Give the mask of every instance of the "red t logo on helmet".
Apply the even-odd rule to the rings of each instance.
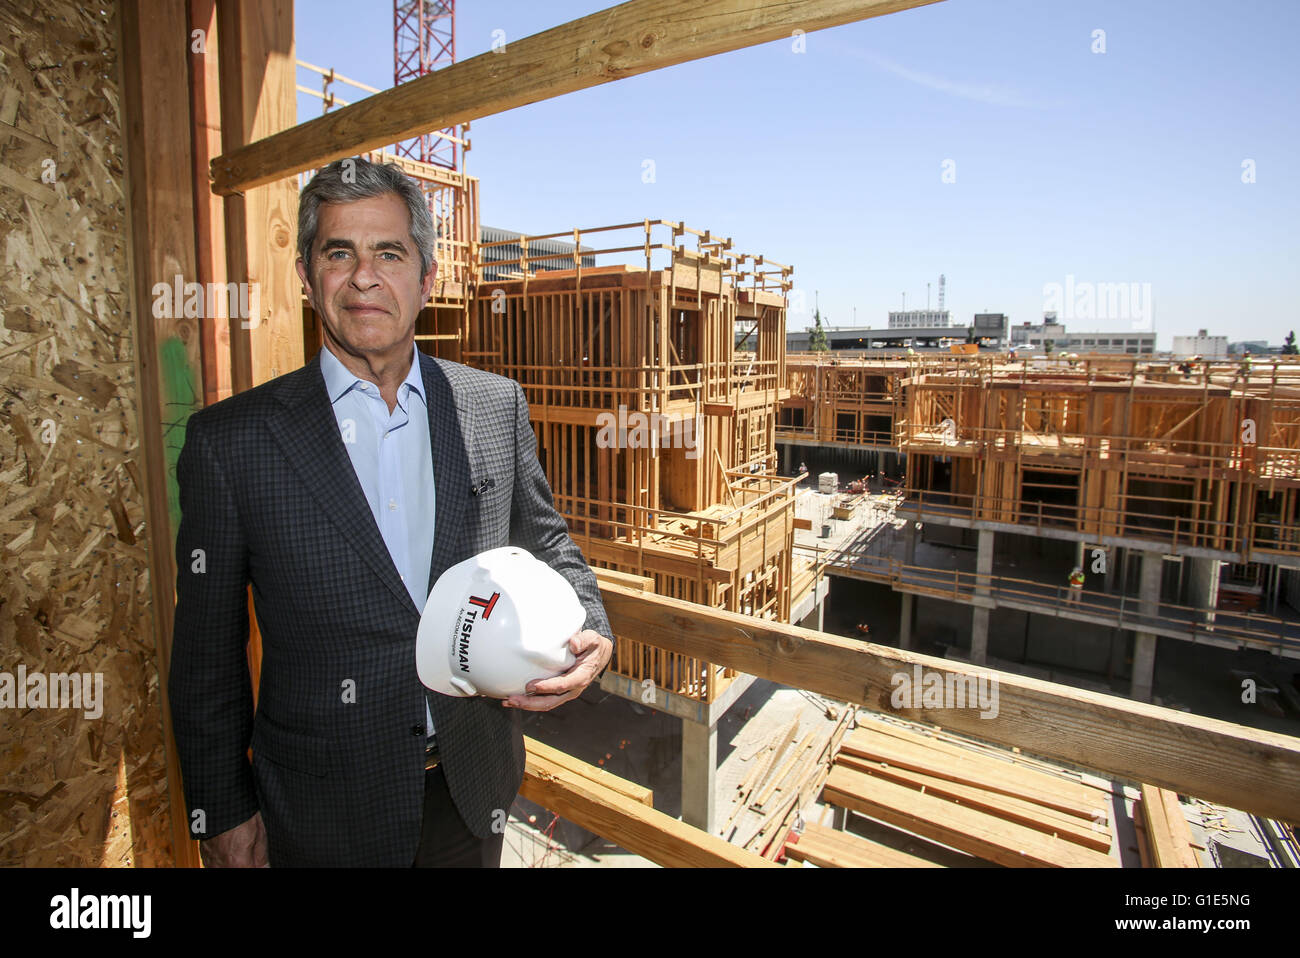
[[[477,596],[470,596],[469,600],[469,604],[483,608],[482,620],[488,620],[495,605],[500,596],[500,592],[494,592],[488,600]]]

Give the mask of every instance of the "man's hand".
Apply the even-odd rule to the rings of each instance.
[[[269,867],[266,831],[259,811],[245,822],[214,837],[199,843],[204,866],[209,868],[228,867]]]
[[[527,694],[512,696],[503,701],[503,705],[533,711],[547,711],[575,698],[599,675],[611,658],[613,646],[611,641],[593,630],[582,630],[569,639],[569,648],[577,657],[576,662],[568,671],[552,678],[532,681],[526,687]]]

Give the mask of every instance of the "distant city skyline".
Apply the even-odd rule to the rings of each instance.
[[[925,308],[926,284],[947,276],[946,307],[955,323],[969,323],[976,312],[1005,312],[1011,325],[1040,321],[1055,301],[1069,330],[1154,329],[1161,349],[1196,330],[1276,344],[1298,326],[1300,147],[1293,96],[1300,74],[1288,44],[1300,29],[1300,3],[1246,0],[1225,17],[1221,5],[1202,0],[1043,2],[1036,0],[953,0],[661,70],[474,121],[467,170],[481,179],[482,221],[539,234],[664,216],[732,237],[737,247],[795,266],[789,329],[809,327],[818,290],[824,321],[885,327],[890,310]],[[378,88],[392,86],[392,4],[296,0],[297,56]],[[549,3],[459,0],[457,46],[461,60],[606,7],[602,0],[553,0]],[[320,115],[320,100],[299,96],[299,119]],[[1091,287],[1092,303],[1064,294]],[[1129,293],[1126,312],[1115,295],[1121,286]]]

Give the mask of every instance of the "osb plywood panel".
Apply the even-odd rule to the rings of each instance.
[[[0,6],[0,410],[0,704],[0,865],[157,865],[170,863],[164,758],[145,545],[128,278],[114,3],[84,7],[59,0]],[[24,669],[32,692],[36,675],[79,673],[102,677],[102,701],[58,708],[59,702],[20,702],[13,685]]]

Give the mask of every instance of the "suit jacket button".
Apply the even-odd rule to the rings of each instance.
[[[420,736],[425,734],[425,727],[422,725],[413,725],[410,731],[413,736]]]

